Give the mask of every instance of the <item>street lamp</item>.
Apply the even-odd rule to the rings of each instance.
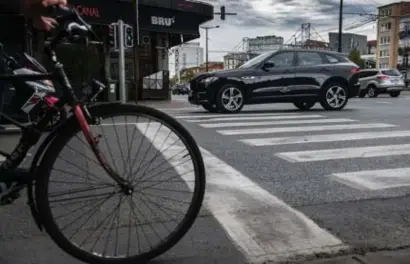
[[[205,55],[206,57],[205,60],[206,68],[206,72],[208,72],[208,30],[211,29],[219,28],[220,26],[219,25],[215,26],[203,26],[199,28],[205,29],[205,34],[206,32],[205,36],[206,40]]]

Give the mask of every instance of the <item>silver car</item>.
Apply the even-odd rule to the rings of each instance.
[[[365,97],[367,93],[368,97],[376,97],[380,94],[389,93],[391,97],[398,97],[403,90],[405,86],[404,79],[401,73],[397,69],[391,68],[386,69],[367,69],[361,70],[359,74],[359,78],[360,88],[359,97]]]

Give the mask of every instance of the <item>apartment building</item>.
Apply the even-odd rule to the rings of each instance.
[[[396,68],[398,63],[399,57],[398,51],[400,40],[400,35],[399,35],[401,20],[400,18],[409,14],[410,14],[410,2],[403,2],[398,2],[378,7],[379,13],[379,17],[377,25],[377,43],[376,64],[379,68],[392,67]]]

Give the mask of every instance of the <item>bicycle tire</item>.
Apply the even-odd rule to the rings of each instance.
[[[88,110],[92,116],[112,116],[128,114],[140,114],[154,118],[163,122],[174,129],[179,135],[184,142],[189,151],[196,170],[195,186],[192,201],[186,213],[184,218],[176,228],[169,236],[167,240],[160,242],[158,246],[150,251],[145,253],[127,258],[107,258],[87,252],[76,246],[59,230],[58,226],[53,218],[48,198],[48,185],[51,171],[60,151],[64,148],[65,144],[81,129],[76,119],[70,118],[65,125],[60,128],[61,133],[51,142],[44,155],[39,167],[35,184],[35,197],[42,223],[44,228],[51,238],[63,251],[76,258],[85,262],[93,264],[127,264],[144,263],[166,252],[179,242],[192,226],[200,211],[204,197],[206,181],[205,168],[201,152],[197,144],[191,134],[175,119],[167,114],[147,106],[124,104],[110,103],[92,106]]]

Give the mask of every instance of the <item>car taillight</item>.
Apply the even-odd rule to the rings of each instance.
[[[389,76],[384,75],[380,75],[376,77],[378,78],[376,79],[384,80],[389,79]]]
[[[353,68],[349,71],[352,73],[356,73],[360,72],[360,68]]]

